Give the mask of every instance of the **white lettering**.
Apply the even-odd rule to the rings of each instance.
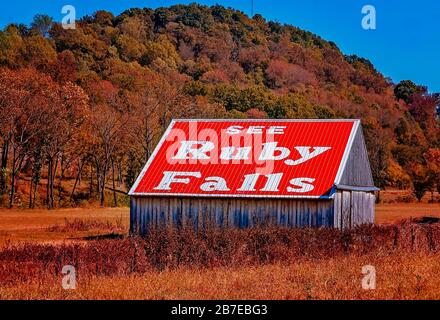
[[[284,129],[287,127],[283,126],[272,126],[274,127],[270,127],[268,131],[269,134],[274,134],[272,135],[279,134],[284,134]]]
[[[205,180],[206,182],[202,184],[200,188],[201,188],[202,191],[210,192],[215,191],[230,191],[230,190],[227,186],[226,180],[220,177],[210,177]]]
[[[297,160],[292,160],[290,159],[285,161],[285,164],[292,166],[295,166],[303,163],[327,151],[331,149],[331,147],[313,147],[313,152],[309,152],[312,147],[295,147],[295,148],[299,153],[301,156],[301,158]]]
[[[266,175],[267,179],[267,181],[263,189],[259,190],[261,191],[270,192],[278,192],[279,190],[278,188],[280,184],[283,174],[281,173],[277,173],[279,174],[268,174]]]
[[[260,161],[273,160],[281,160],[287,158],[290,154],[290,150],[286,148],[282,147],[277,147],[278,142],[270,142],[268,143],[264,143],[262,152],[260,155],[259,159]],[[275,153],[279,153],[276,156]]]
[[[237,191],[256,191],[255,186],[258,180],[260,175],[258,174],[248,174],[250,175],[245,175],[245,177],[244,181],[242,185]]]
[[[262,126],[250,126],[247,131],[247,134],[261,134],[263,133],[263,129],[266,127]]]
[[[176,183],[189,184],[191,179],[187,178],[177,178],[180,177],[186,177],[184,176],[190,177],[201,178],[201,173],[199,172],[176,172],[166,171],[162,174],[164,175],[161,181],[158,186],[153,189],[156,190],[171,190],[171,187],[170,187],[172,183]]]
[[[229,127],[226,131],[226,133],[232,135],[239,134],[243,128],[242,126],[233,126]]]
[[[206,153],[214,149],[215,146],[214,143],[207,141],[182,141],[181,146],[176,155],[171,159],[178,160],[184,160],[189,159],[196,160],[201,159],[205,160],[210,158]],[[201,146],[197,148],[194,146]]]
[[[290,184],[295,187],[287,187],[287,191],[290,192],[300,193],[304,193],[312,191],[315,187],[311,184],[316,180],[312,178],[295,178],[290,181]]]
[[[226,147],[222,149],[220,157],[221,160],[248,160],[250,154],[252,150],[251,147],[235,148],[237,147]]]

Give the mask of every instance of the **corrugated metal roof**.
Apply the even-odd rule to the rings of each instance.
[[[155,196],[241,197],[318,198],[329,198],[335,183],[341,176],[356,131],[359,125],[359,120],[335,120],[173,120],[130,192],[133,196]]]

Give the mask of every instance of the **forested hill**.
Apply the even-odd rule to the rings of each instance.
[[[41,201],[53,206],[57,203],[56,188],[66,178],[86,174],[91,176],[91,187],[96,184],[97,193],[104,197],[104,186],[114,179],[125,188],[130,185],[171,119],[189,117],[254,118],[362,118],[375,179],[378,186],[414,187],[422,192],[435,188],[439,175],[439,124],[435,113],[438,95],[428,93],[427,89],[408,81],[395,85],[383,76],[368,60],[355,56],[345,56],[334,43],[292,26],[269,21],[258,15],[251,18],[241,12],[218,6],[209,7],[192,4],[155,9],[130,9],[118,16],[108,12],[100,11],[77,22],[75,30],[66,30],[46,16],[38,15],[30,26],[9,25],[0,34],[0,110],[1,114],[0,139],[2,146],[2,175],[0,186],[4,194],[14,194],[14,180],[24,176],[30,176],[31,193],[43,194]],[[38,188],[42,177],[47,177],[48,188]]]

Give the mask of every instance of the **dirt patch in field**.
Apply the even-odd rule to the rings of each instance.
[[[128,234],[129,224],[129,208],[82,209],[75,208],[73,209],[62,209],[52,210],[38,209],[34,210],[4,209],[0,209],[0,247],[8,242],[17,243],[17,242],[58,243],[65,241],[71,242],[77,240],[81,240],[87,237],[97,236],[114,232],[125,235]]]
[[[383,224],[396,223],[404,219],[417,218],[427,217],[440,218],[440,204],[411,203],[409,204],[380,204],[376,205],[376,218],[375,220],[377,224]]]

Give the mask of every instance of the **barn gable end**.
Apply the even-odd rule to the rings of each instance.
[[[353,134],[351,146],[349,145],[347,160],[343,166],[340,178],[335,181],[334,206],[335,217],[334,222],[334,227],[342,229],[350,228],[357,225],[368,223],[374,223],[375,211],[374,213],[375,196],[374,192],[380,189],[375,187],[362,128],[359,124]]]
[[[336,181],[336,185],[348,186],[357,187],[374,187],[374,183],[364,137],[361,126],[358,126],[356,131],[354,137],[351,147],[349,151],[348,158],[339,181]]]

